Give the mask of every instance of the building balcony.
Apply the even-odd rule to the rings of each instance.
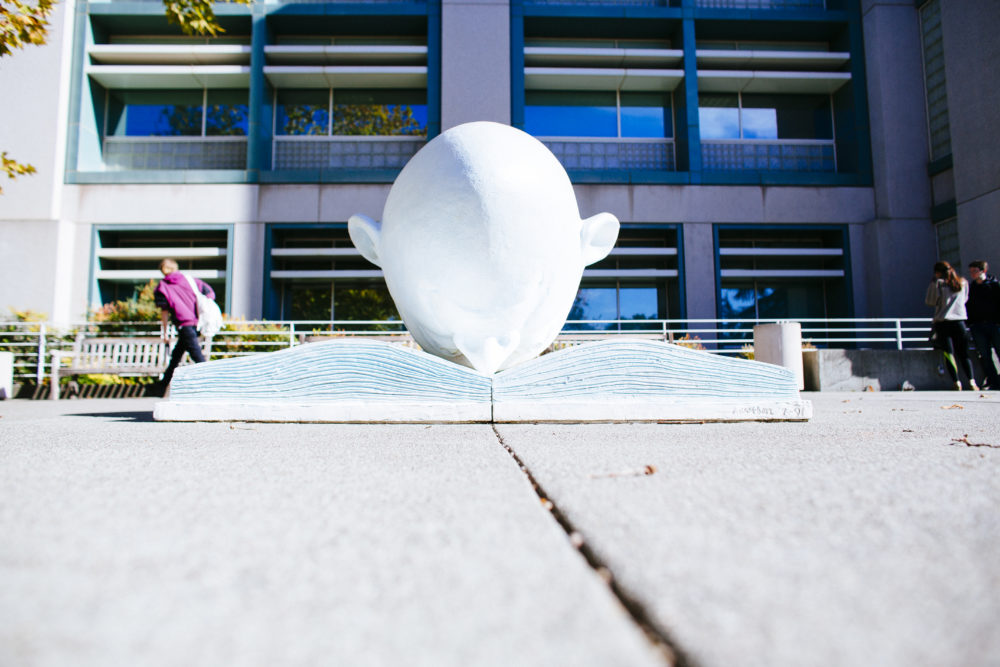
[[[834,142],[824,140],[703,140],[701,151],[704,171],[765,171],[836,172],[836,152]]]
[[[104,164],[109,171],[139,170],[177,170],[196,169],[241,170],[246,169],[247,157],[247,138],[243,136],[227,136],[223,137],[107,137],[104,141]]]
[[[274,138],[273,153],[273,170],[329,169],[401,169],[408,161],[427,141],[421,136],[376,137],[311,136],[283,136]]]
[[[566,170],[636,170],[675,171],[674,145],[672,140],[664,139],[582,138],[543,138],[539,139],[555,154]]]
[[[826,0],[695,0],[695,5],[700,8],[717,9],[760,10],[793,10],[814,9],[823,10],[827,9]]]

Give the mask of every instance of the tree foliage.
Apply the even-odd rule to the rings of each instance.
[[[337,136],[379,136],[422,135],[426,131],[413,115],[411,107],[406,105],[370,104],[335,104],[332,133]],[[304,104],[289,104],[284,107],[287,118],[283,129],[286,135],[327,135],[328,113],[327,106]]]
[[[55,0],[37,0],[35,4],[23,3],[18,0],[0,0],[0,57],[10,55],[13,50],[32,45],[41,45],[45,43],[49,27],[48,18],[54,9]],[[6,150],[0,154],[0,169],[11,180],[20,175],[35,174],[35,168],[29,164],[22,164],[7,156]],[[0,194],[4,193],[2,187],[0,187]]]
[[[36,169],[32,165],[19,163],[14,160],[7,157],[7,152],[0,153],[0,171],[6,173],[9,179],[13,179],[20,175],[26,175],[36,173]],[[0,186],[0,194],[3,194],[3,188]]]
[[[171,23],[179,26],[186,35],[217,36],[226,31],[218,24],[211,0],[163,0],[166,18]],[[252,4],[253,0],[226,0],[247,5]]]
[[[109,323],[132,322],[154,322],[160,319],[160,308],[156,306],[154,294],[158,281],[153,279],[144,285],[136,287],[135,292],[131,298],[102,305],[91,312],[90,320],[94,322]]]
[[[247,116],[247,109],[245,105],[215,104],[208,106],[205,122],[207,136],[242,136],[246,134],[244,126]],[[162,115],[168,129],[158,132],[156,136],[197,136],[201,135],[202,117],[202,107],[198,105],[170,105],[163,108]]]
[[[41,45],[45,43],[49,26],[48,19],[54,9],[55,0],[39,0],[35,3],[23,3],[18,0],[0,0],[0,57],[11,54],[14,49],[23,48],[29,45]]]
[[[57,0],[36,0],[32,2],[22,2],[18,0],[0,0],[0,57],[9,55],[15,50],[31,45],[42,45],[46,43],[49,27],[48,19],[54,10]],[[186,35],[216,36],[226,31],[218,23],[210,0],[163,0],[165,14],[169,22],[179,26]],[[17,162],[4,151],[0,155],[0,172],[5,173],[9,179],[36,173],[36,169],[31,165]],[[254,0],[226,0],[248,5]],[[230,129],[219,134],[237,134]],[[0,186],[0,196],[4,192]]]

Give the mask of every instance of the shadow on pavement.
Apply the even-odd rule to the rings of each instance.
[[[129,412],[105,412],[83,413],[73,413],[66,416],[90,417],[112,419],[125,422],[146,422],[150,423],[154,422],[152,411],[133,411]]]

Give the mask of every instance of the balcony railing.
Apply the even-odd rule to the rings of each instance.
[[[366,337],[412,345],[414,341],[400,321],[248,321],[228,321],[212,341],[208,356],[213,359],[275,351],[327,337]],[[754,324],[775,323],[776,319],[678,319],[674,320],[568,320],[556,341],[558,347],[577,344],[605,336],[634,336],[707,347],[710,353],[739,354],[745,345],[752,345]],[[47,376],[52,351],[72,349],[74,338],[81,333],[88,336],[158,336],[161,329],[158,322],[104,323],[83,322],[58,325],[51,322],[0,322],[0,351],[14,352],[14,376],[17,381],[34,381],[41,384]],[[810,319],[795,319],[801,323],[803,338],[817,347],[830,348],[854,347],[872,349],[927,350],[931,318],[872,318]]]
[[[170,170],[193,169],[228,169],[241,170],[246,168],[247,156],[247,137],[227,137],[107,137],[104,142],[104,161],[108,170]]]
[[[835,147],[832,141],[816,141],[702,140],[702,158],[704,171],[739,171],[748,170],[771,171],[823,172],[836,172],[836,158]]]
[[[826,9],[826,0],[696,0],[696,6],[702,8],[741,9],[764,10],[787,10],[810,9]]]
[[[603,170],[626,169],[670,171],[675,170],[674,147],[672,140],[657,139],[587,138],[544,138],[540,140],[551,150],[567,170]]]
[[[374,137],[370,138],[295,136],[291,137],[278,137],[274,139],[273,166],[274,170],[299,169],[401,169],[406,163],[426,142],[425,137]]]
[[[573,5],[580,6],[630,6],[659,7],[680,6],[679,0],[637,0],[525,0],[524,4],[528,5],[561,6]]]

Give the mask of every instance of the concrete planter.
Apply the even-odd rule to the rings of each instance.
[[[917,390],[947,390],[952,388],[952,381],[942,366],[943,360],[940,352],[929,350],[859,350],[837,349],[813,349],[802,351],[806,391],[864,391],[868,389],[893,391],[902,389],[906,381]]]

